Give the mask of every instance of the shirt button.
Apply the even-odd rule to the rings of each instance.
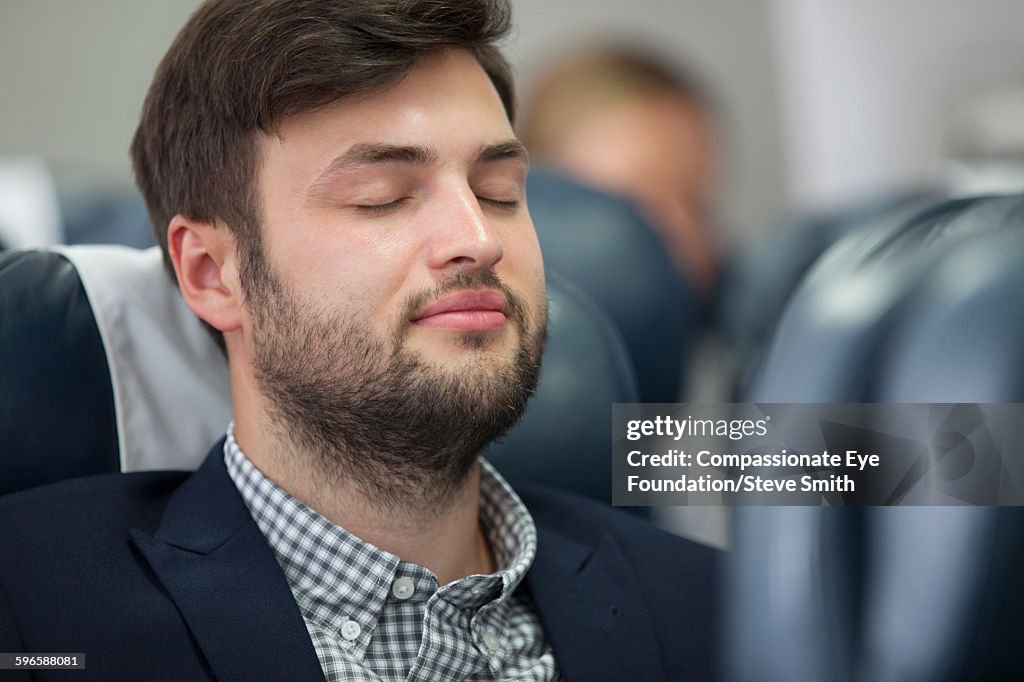
[[[501,642],[499,638],[493,630],[487,630],[483,636],[483,640],[484,644],[489,651],[493,653],[497,652],[501,647]]]
[[[407,577],[403,577],[395,580],[392,586],[392,593],[398,600],[406,600],[413,596],[415,589],[413,581]]]
[[[341,627],[341,634],[343,638],[349,641],[357,639],[360,635],[361,629],[358,623],[353,620],[346,620]]]

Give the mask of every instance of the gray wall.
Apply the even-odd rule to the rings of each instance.
[[[198,0],[0,0],[0,87],[5,105],[0,112],[0,155],[37,154],[60,165],[121,182],[130,182],[127,150],[143,96],[157,62]],[[748,228],[781,210],[784,195],[779,125],[771,60],[767,3],[754,0],[696,0],[684,3],[671,0],[557,0],[512,0],[518,29],[507,47],[515,64],[521,68],[523,85],[540,60],[576,38],[611,32],[658,42],[671,55],[700,69],[717,90],[729,116],[731,145],[725,218],[728,225]]]
[[[56,163],[97,174],[98,178],[129,182],[130,174],[127,150],[145,92],[156,65],[174,35],[197,4],[197,0],[0,0],[0,145],[0,155],[36,154]]]
[[[1024,88],[1024,2],[1013,0],[772,0],[779,70],[779,86],[791,204],[802,206],[827,205],[943,179],[937,173],[946,131],[960,108],[987,94]]]

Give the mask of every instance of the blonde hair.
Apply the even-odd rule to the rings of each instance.
[[[552,153],[558,140],[590,113],[606,109],[620,102],[669,95],[688,101],[703,109],[711,108],[709,98],[704,88],[692,75],[670,67],[664,61],[630,48],[620,47],[605,47],[584,50],[562,60],[556,60],[556,65],[541,77],[527,101],[527,107],[523,112],[519,134],[524,143],[533,152],[541,156]]]

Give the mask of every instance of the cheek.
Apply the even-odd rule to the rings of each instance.
[[[346,278],[355,283],[357,300],[354,304],[363,306],[378,323],[390,327],[396,323],[396,316],[404,316],[406,300],[414,286],[419,249],[410,230],[373,233],[363,236],[353,244],[353,251],[343,267],[348,270]]]
[[[514,238],[505,240],[505,256],[498,267],[498,274],[507,280],[505,283],[517,290],[535,312],[544,305],[546,297],[545,281],[543,260],[536,234],[531,225],[516,229]],[[500,271],[504,264],[506,272]]]
[[[406,286],[406,278],[411,269],[406,250],[392,238],[360,237],[343,239],[310,239],[289,261],[289,279],[297,295],[328,317],[342,315],[368,330],[390,328],[395,324]]]

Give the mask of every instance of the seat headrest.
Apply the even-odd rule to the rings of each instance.
[[[1002,402],[1011,403],[1024,401],[1024,266],[1024,229],[987,235],[942,255],[930,269],[906,306],[905,318],[893,332],[884,356],[879,359],[878,398],[879,402]]]
[[[875,380],[879,374],[872,369],[897,329],[904,323],[904,313],[940,256],[977,240],[983,235],[1018,230],[1024,225],[1024,196],[946,200],[921,209],[909,218],[899,211],[892,219],[881,219],[873,229],[861,230],[839,241],[817,261],[789,302],[769,348],[745,399],[756,402],[881,402]]]
[[[58,247],[57,251],[74,264],[93,312],[104,345],[112,383],[122,471],[197,467],[211,444],[222,435],[230,419],[230,386],[226,359],[185,303],[163,269],[159,247],[140,250],[117,246]]]
[[[736,545],[730,578],[730,630],[734,679],[779,680],[874,680],[1019,679],[1024,673],[1016,643],[1024,629],[1023,593],[1017,578],[1024,564],[1019,538],[1024,526],[1021,508],[941,507],[839,509],[771,507],[736,511]],[[823,255],[791,301],[750,399],[763,402],[1024,402],[1024,269],[1024,195],[947,201],[928,208],[915,216],[847,237]]]
[[[0,158],[0,249],[28,249],[48,246],[62,242],[62,219],[56,187],[47,165],[40,159],[33,157]]]
[[[528,201],[547,269],[558,273],[578,287],[605,311],[622,334],[636,370],[641,399],[646,402],[674,402],[681,392],[685,356],[700,327],[702,311],[700,297],[677,272],[661,240],[633,206],[625,201],[581,185],[543,168],[533,168],[527,182]]]
[[[57,254],[31,251],[0,254],[0,435],[0,495],[56,480],[116,470],[119,466],[113,400],[104,346],[74,266]]]
[[[44,251],[10,252],[0,257],[0,357],[6,358],[0,380],[0,433],[4,434],[6,454],[0,479],[0,493],[57,480],[94,473],[195,467],[230,420],[230,395],[226,361],[163,272],[159,249],[138,250],[117,246],[76,246]]]
[[[877,229],[879,224],[900,224],[941,199],[937,193],[904,192],[876,200],[827,211],[805,214],[779,221],[766,231],[767,236],[750,245],[731,258],[724,269],[715,313],[719,331],[735,366],[732,380],[736,390],[742,390],[752,370],[764,352],[788,301],[814,263],[830,246],[847,235],[863,230]]]

